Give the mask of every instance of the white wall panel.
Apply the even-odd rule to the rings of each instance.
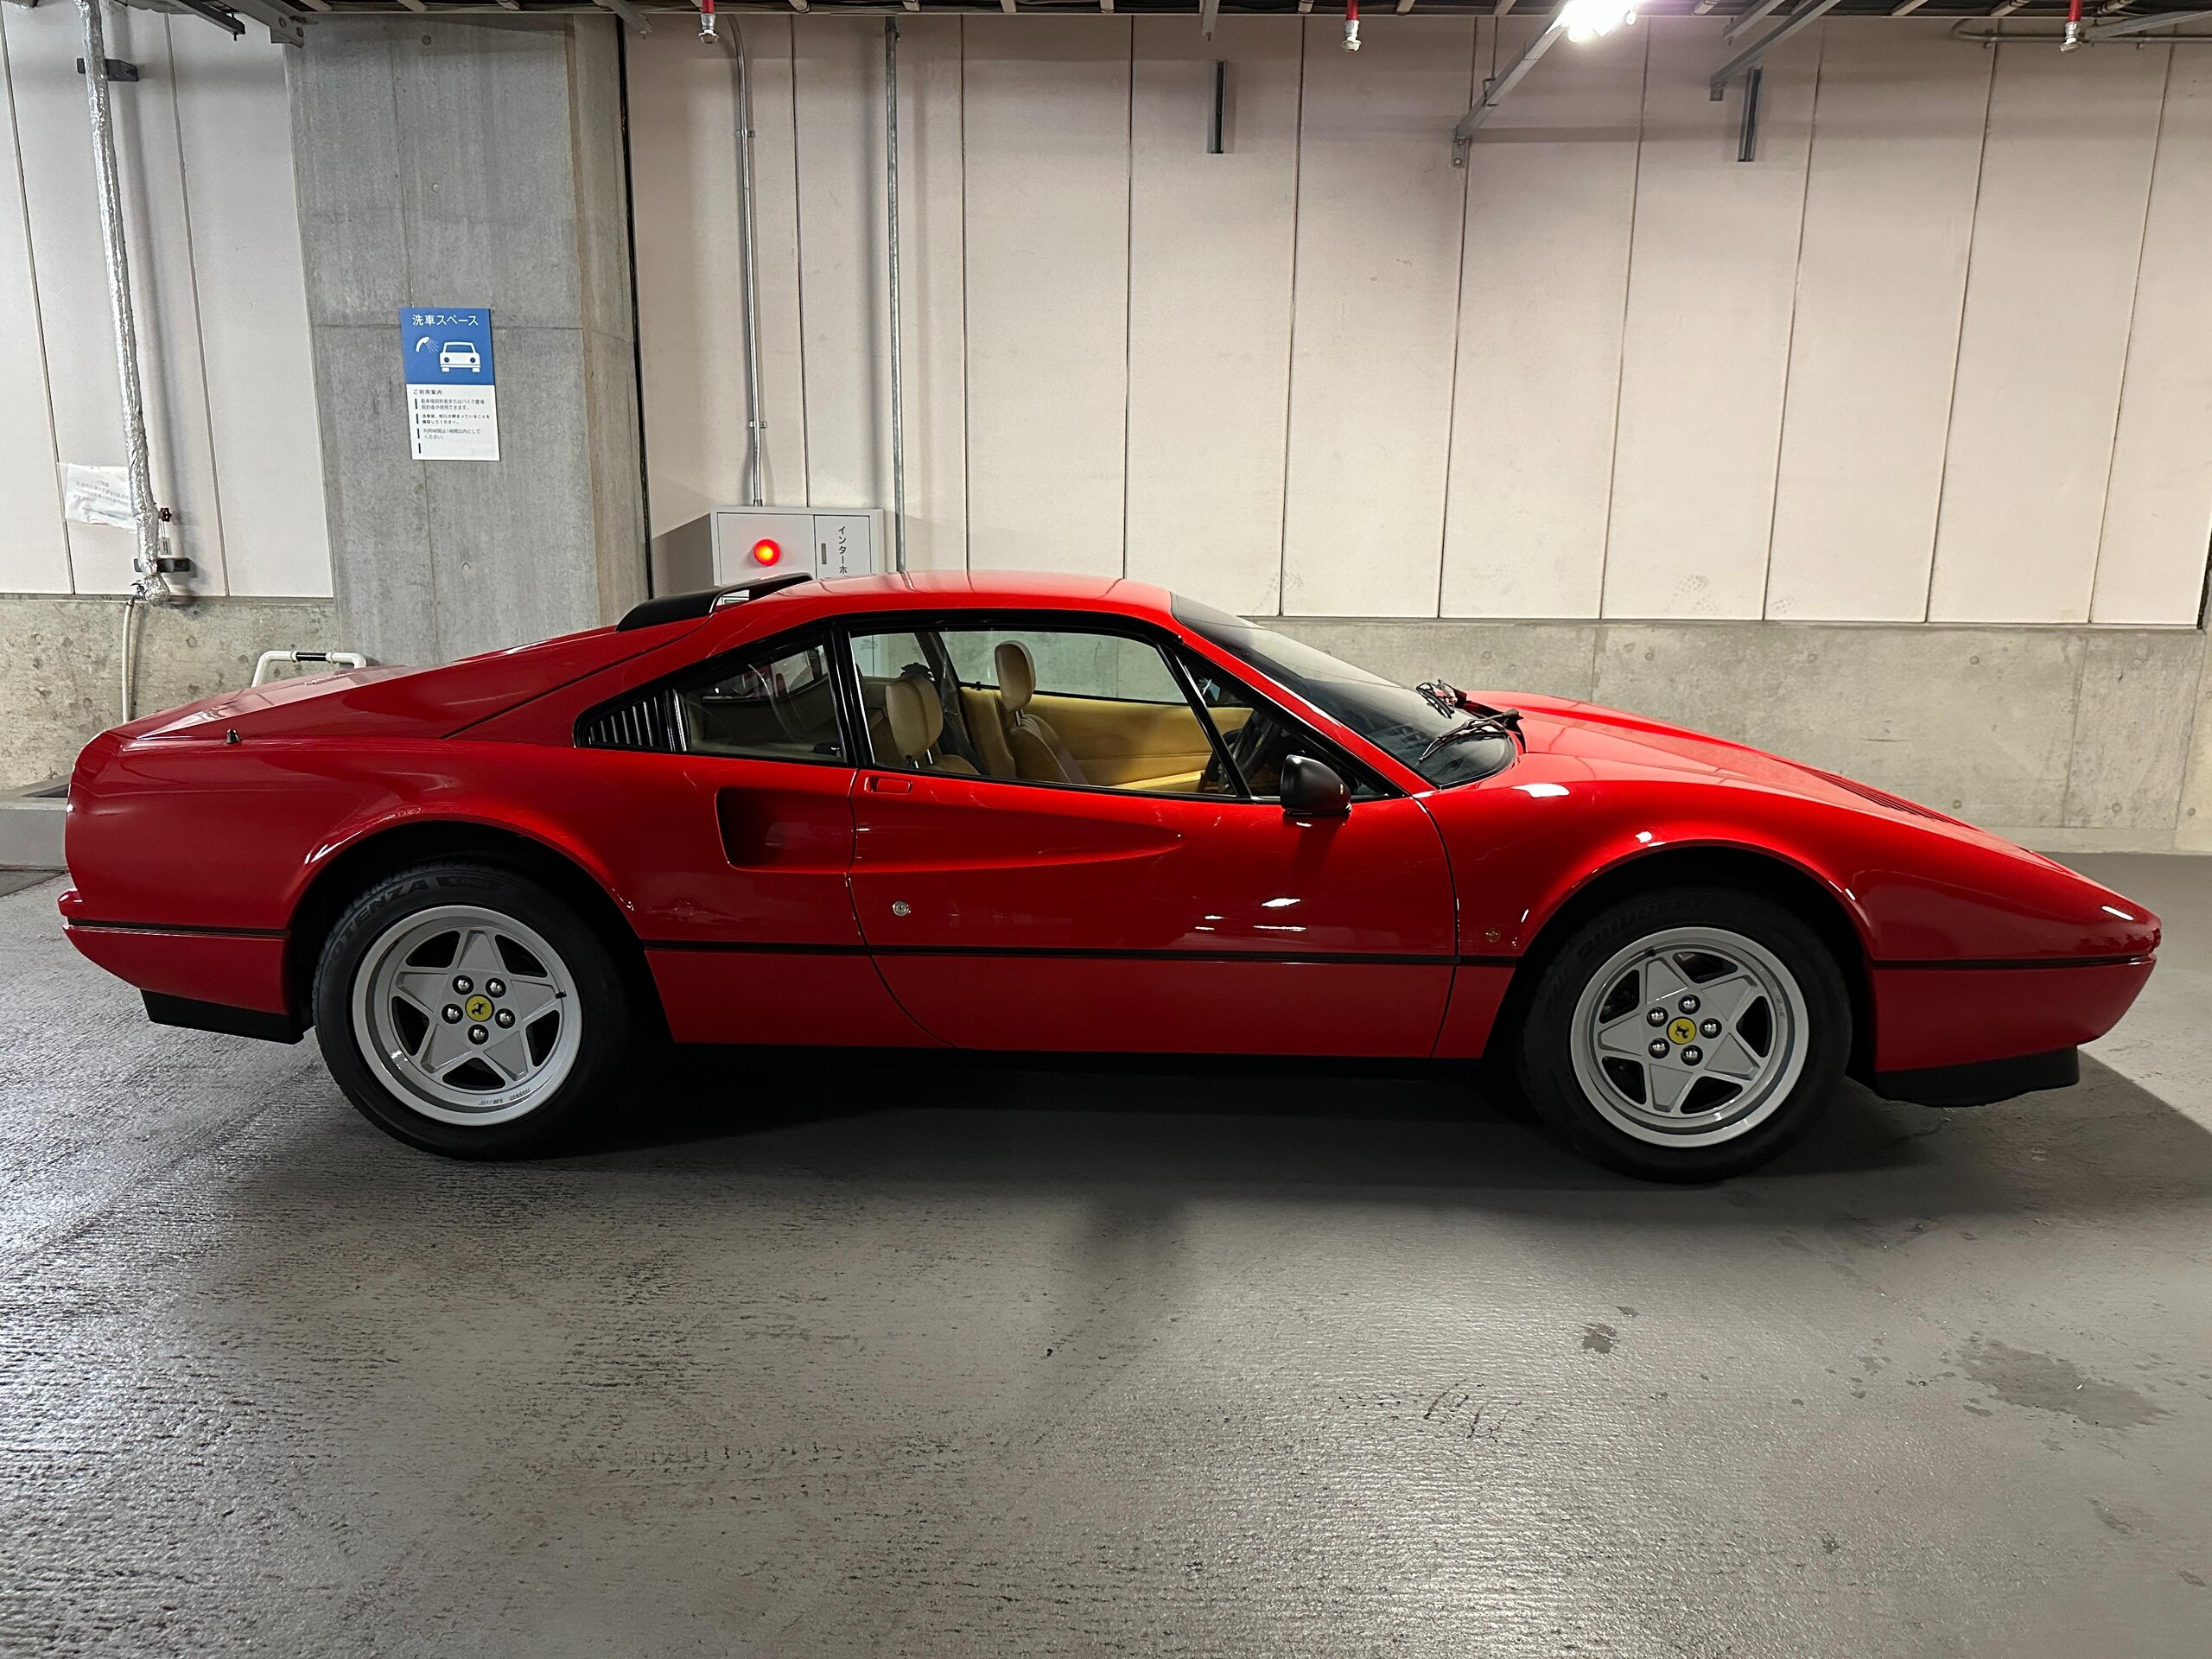
[[[1717,19],[1652,19],[1605,596],[1605,614],[1615,617],[1758,617],[1763,602],[1821,27],[1816,25],[1776,48],[1765,60],[1756,161],[1738,162],[1740,83],[1719,103],[1708,99],[1707,79],[1726,56]]]
[[[810,478],[799,257],[799,208],[793,54],[794,26],[790,20],[746,20],[753,73],[756,264],[760,310],[762,401],[766,410],[764,483],[769,503],[804,503]]]
[[[1128,244],[1129,28],[1122,18],[969,18],[965,24],[969,545],[971,564],[1120,575],[1123,567]]]
[[[685,30],[661,29],[626,41],[633,211],[641,232],[635,240],[650,535],[658,537],[715,507],[744,500],[747,450],[739,199],[737,62],[728,48],[706,45]],[[787,30],[772,23],[756,29],[755,53]]]
[[[2206,318],[2208,273],[2212,273],[2212,59],[2184,48],[2172,51],[2134,304],[2090,617],[2097,623],[2194,623],[2202,601],[2208,540],[2212,540],[2212,329]]]
[[[2088,617],[2168,52],[2100,48],[2066,55],[2031,48],[1999,48],[1967,288],[1930,598],[1931,618],[1946,620],[2081,621]]]
[[[1648,29],[1633,29],[1547,57],[1482,129],[1468,156],[1468,201],[1442,603],[1445,614],[1593,617],[1599,613],[1611,483]],[[1541,16],[1509,20],[1497,29],[1497,56],[1508,64],[1542,28]]]
[[[660,536],[745,497],[749,453],[745,380],[738,124],[739,70],[734,42],[709,44],[683,31],[663,30],[627,41],[632,156],[650,535]],[[741,19],[753,71],[755,222],[760,311],[764,493],[770,501],[804,502],[806,486],[805,425],[801,363],[790,26],[784,19]]]
[[[191,266],[169,274],[193,302],[201,384],[177,385],[180,399],[204,395],[207,467],[219,506],[224,591],[235,594],[324,595],[332,591],[320,442],[307,328],[305,285],[296,216],[284,60],[279,49],[248,51],[194,18],[165,19],[175,79],[175,121],[190,237]]]
[[[1301,143],[1282,608],[1300,614],[1435,615],[1438,600],[1465,194],[1464,170],[1452,168],[1448,134],[1473,97],[1474,20],[1390,16],[1366,22],[1359,54],[1340,51],[1341,23],[1327,17],[1309,21]]]
[[[880,20],[823,17],[793,25],[793,87],[798,187],[798,246],[807,433],[808,500],[817,507],[869,507],[889,500],[887,273],[884,161],[883,40]]]
[[[73,67],[79,49],[77,17],[73,8],[53,5],[10,12],[7,17],[16,124],[48,371],[56,452],[62,461],[120,466],[124,458],[114,355],[83,87]],[[133,538],[122,528],[67,524],[74,586],[80,592],[118,592],[128,586]]]
[[[1128,573],[1242,613],[1278,610],[1301,60],[1301,32],[1267,18],[1223,18],[1211,41],[1200,38],[1184,16],[1135,22],[1130,237]],[[1224,154],[1207,153],[1217,58],[1230,65]]]
[[[63,526],[30,233],[24,209],[13,92],[2,82],[0,92],[6,92],[5,127],[0,130],[0,592],[68,593],[71,588],[68,546]],[[0,7],[0,70],[13,82],[9,29],[28,13]]]
[[[1996,55],[1948,40],[1946,24],[1829,22],[1770,60],[1758,160],[1735,161],[1740,92],[1712,104],[1704,80],[1723,54],[1713,20],[1651,18],[1598,48],[1560,50],[1518,90],[1457,175],[1444,136],[1498,55],[1470,20],[1378,17],[1357,59],[1338,50],[1338,22],[1229,19],[1213,46],[1176,22],[1028,16],[911,22],[904,41],[910,549],[914,564],[1124,569],[1247,609],[1310,613],[1685,616],[2031,620],[2087,614],[2116,623],[2193,618],[2212,514],[2212,365],[2195,311],[2212,219],[2203,67],[2183,59],[2159,142],[2161,50]],[[772,495],[816,492],[884,493],[879,30],[847,19],[758,20],[763,288]],[[735,387],[734,179],[725,89],[676,119],[677,40],[633,52],[640,272],[655,518],[734,493],[736,445],[721,441]],[[1204,154],[1207,64],[1235,63],[1230,154]],[[805,59],[796,109],[779,45],[797,30]],[[1504,23],[1508,57],[1535,22]]]
[[[965,356],[964,168],[962,99],[963,19],[921,17],[902,22],[900,48],[902,294],[908,563],[912,569],[964,569],[967,559]]]
[[[1976,43],[1950,39],[1948,21],[1830,20],[1824,24],[1765,613],[1777,618],[1919,620],[1925,612],[1993,54]]]

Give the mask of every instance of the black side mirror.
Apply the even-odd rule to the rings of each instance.
[[[1294,753],[1285,758],[1280,772],[1279,796],[1286,817],[1299,818],[1342,817],[1348,815],[1351,792],[1343,778],[1332,768],[1320,760]]]

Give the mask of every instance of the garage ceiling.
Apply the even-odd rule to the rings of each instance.
[[[1203,7],[1198,0],[718,0],[722,14],[893,15],[950,14],[1063,16],[1109,12],[1120,15],[1200,16],[1202,10],[1226,15],[1334,16],[1342,12],[1341,0],[1224,0]],[[125,0],[143,9],[266,23],[270,16],[311,22],[321,16],[360,15],[469,16],[474,15],[571,15],[601,10],[651,15],[693,13],[696,7],[682,0],[619,0],[604,6],[589,0]],[[2063,22],[2069,10],[2065,0],[1840,0],[1827,10],[1834,16],[1980,18]],[[1368,0],[1368,15],[1543,16],[1549,10],[1543,0]],[[1700,15],[1786,18],[1815,0],[1787,0],[1778,7],[1764,0],[1670,0],[1670,3],[1643,8],[1643,15]],[[2156,18],[2155,28],[2200,22],[2212,26],[2212,10],[2091,2],[2083,11],[2098,24]]]

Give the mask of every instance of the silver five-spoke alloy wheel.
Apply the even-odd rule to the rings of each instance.
[[[581,1042],[582,1013],[575,980],[568,964],[540,933],[498,911],[451,904],[416,912],[393,924],[367,949],[356,975],[351,1001],[354,1034],[361,1052],[381,1081],[417,1113],[448,1124],[481,1126],[510,1122],[533,1111],[559,1090],[575,1064]]]
[[[1804,990],[1773,953],[1744,935],[1715,928],[1677,926],[1650,934],[1618,950],[1584,986],[1570,1027],[1573,1071],[1591,1104],[1614,1127],[1646,1142],[1681,1147],[1713,1146],[1748,1134],[1787,1100],[1807,1062],[1809,1012]]]

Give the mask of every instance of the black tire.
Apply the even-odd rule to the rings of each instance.
[[[1623,902],[1581,925],[1540,969],[1516,1045],[1516,1072],[1523,1092],[1541,1124],[1569,1148],[1601,1165],[1641,1179],[1679,1182],[1713,1181],[1743,1173],[1774,1159],[1810,1128],[1834,1093],[1852,1049],[1852,1011],[1842,974],[1831,951],[1802,919],[1770,899],[1719,887],[1662,889]],[[1802,1065],[1784,1088],[1781,1071],[1762,1110],[1744,1112],[1745,1127],[1731,1131],[1724,1122],[1708,1133],[1730,1135],[1702,1144],[1666,1144],[1657,1123],[1632,1133],[1607,1114],[1576,1070],[1574,1027],[1579,1007],[1599,975],[1618,982],[1620,954],[1643,941],[1682,929],[1719,930],[1759,945],[1793,980],[1802,1002]],[[1675,1021],[1650,1032],[1655,1049]]]
[[[357,898],[340,917],[325,942],[315,977],[313,1003],[319,1044],[333,1076],[354,1105],[377,1126],[410,1145],[456,1158],[495,1159],[534,1155],[563,1145],[618,1093],[626,1077],[639,1023],[624,975],[605,942],[568,904],[537,882],[493,866],[443,861],[410,868],[384,879]],[[561,1020],[575,1020],[576,1030],[559,1077],[542,1073],[543,1096],[500,1122],[456,1122],[436,1114],[462,1109],[410,1095],[392,1080],[414,1075],[402,1060],[372,1062],[357,1023],[357,986],[373,966],[369,955],[411,918],[454,906],[510,919],[550,947],[573,991],[556,994]]]

